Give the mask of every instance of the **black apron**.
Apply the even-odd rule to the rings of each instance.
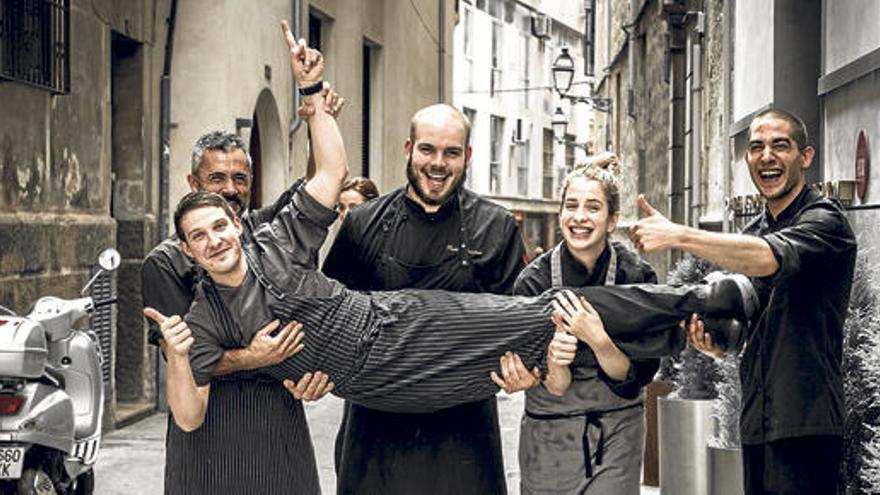
[[[378,411],[347,403],[336,443],[337,493],[428,494],[505,494],[506,490],[496,400],[492,399],[465,404],[428,415],[391,413]],[[372,285],[387,290],[406,288],[441,289],[462,292],[481,292],[481,286],[473,269],[472,256],[481,254],[470,249],[466,213],[459,202],[457,213],[460,217],[459,241],[457,246],[447,246],[444,256],[434,264],[414,265],[402,261],[395,256],[391,235],[409,220],[403,195],[381,223],[381,254]]]

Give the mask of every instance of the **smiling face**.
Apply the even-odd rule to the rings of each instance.
[[[456,116],[454,109],[445,105],[435,105],[419,112],[414,119],[414,135],[407,139],[404,146],[405,156],[407,160],[408,196],[423,206],[426,211],[435,211],[455,193],[464,181],[471,150],[467,143],[467,129],[460,116]]]
[[[606,194],[600,182],[583,177],[575,177],[570,181],[562,201],[562,206],[559,216],[559,227],[568,248],[578,259],[595,261],[605,248],[608,236],[615,229],[619,217],[618,213],[610,214]]]
[[[228,150],[218,149],[210,149],[206,151],[198,168],[196,176],[187,176],[192,191],[204,191],[216,193],[224,197],[233,209],[237,216],[241,216],[249,204],[251,183],[250,169],[244,149],[232,148]]]
[[[750,126],[750,139],[745,158],[753,182],[760,193],[767,201],[768,208],[775,217],[789,205],[800,192],[805,184],[805,170],[811,165],[815,150],[807,145],[802,150],[793,138],[791,124],[786,120],[769,114],[756,118]]]
[[[246,268],[240,242],[241,226],[238,218],[231,218],[221,207],[207,206],[193,209],[183,214],[180,223],[186,240],[180,242],[182,250],[208,272],[216,282],[229,286],[237,286],[243,278]]]

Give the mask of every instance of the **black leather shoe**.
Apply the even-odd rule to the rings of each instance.
[[[708,317],[703,318],[704,330],[711,335],[713,344],[723,352],[737,352],[741,349],[745,339],[746,327],[739,319],[733,318],[725,318]]]
[[[749,278],[743,275],[718,272],[712,272],[705,277],[705,281],[709,284],[708,290],[706,295],[704,312],[705,316],[718,318],[723,317],[732,317],[746,323],[751,322],[758,310],[758,298]]]

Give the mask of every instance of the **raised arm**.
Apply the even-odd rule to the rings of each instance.
[[[629,235],[635,246],[643,253],[651,253],[674,249],[679,249],[704,259],[729,271],[760,277],[772,275],[780,268],[768,242],[759,237],[727,233],[714,233],[671,222],[654,208],[640,195],[638,199],[639,208],[647,216],[630,227]]]
[[[315,160],[315,175],[305,186],[308,193],[325,207],[331,208],[336,204],[342,184],[348,173],[347,159],[344,144],[337,123],[325,107],[322,78],[324,63],[321,53],[306,46],[304,40],[296,41],[286,21],[282,21],[282,30],[291,54],[291,67],[293,76],[300,89],[310,93],[316,86],[321,85],[315,92],[303,96],[304,114],[310,131],[312,148]]]

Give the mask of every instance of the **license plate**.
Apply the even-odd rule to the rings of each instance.
[[[0,446],[0,479],[17,479],[21,477],[22,469],[24,463],[25,451],[25,447],[21,446]]]

